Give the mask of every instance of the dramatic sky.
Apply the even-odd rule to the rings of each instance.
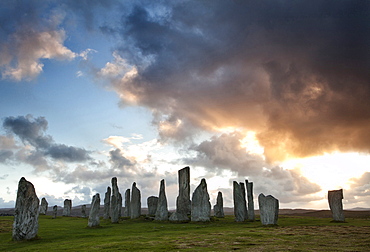
[[[280,200],[280,207],[328,209],[327,191],[344,188],[344,208],[370,207],[370,1],[358,0],[287,1],[283,0],[186,1],[47,0],[1,0],[0,7],[0,207],[14,207],[18,182],[22,176],[34,184],[38,197],[46,197],[50,205],[62,205],[65,198],[73,199],[73,205],[88,204],[95,193],[100,193],[102,198],[112,177],[117,177],[121,194],[135,182],[141,191],[143,207],[148,196],[158,195],[160,180],[165,179],[169,207],[174,208],[178,191],[176,171],[188,165],[191,169],[191,192],[205,177],[213,206],[218,190],[223,192],[225,206],[232,206],[232,182],[254,181],[254,196],[271,194]]]

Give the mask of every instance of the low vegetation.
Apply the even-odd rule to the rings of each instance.
[[[369,251],[370,245],[370,219],[362,218],[347,219],[345,223],[332,223],[329,218],[302,217],[292,216],[279,216],[279,226],[263,227],[259,221],[239,223],[235,223],[232,215],[222,219],[214,219],[208,223],[184,223],[178,224],[167,222],[159,222],[151,221],[143,217],[135,220],[123,220],[118,224],[112,224],[108,221],[101,220],[101,228],[87,228],[87,219],[75,217],[58,217],[54,219],[49,216],[40,216],[38,238],[34,240],[17,242],[11,240],[13,216],[0,217],[0,251],[114,251],[118,250],[137,251],[231,251],[235,250],[252,251]]]

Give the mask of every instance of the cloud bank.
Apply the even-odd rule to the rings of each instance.
[[[255,131],[260,144],[265,148],[265,155],[269,161],[282,160],[291,157],[306,157],[336,150],[368,152],[370,145],[369,125],[370,111],[369,101],[370,89],[368,82],[370,76],[368,59],[370,36],[369,18],[370,3],[366,1],[317,1],[313,2],[265,1],[175,1],[167,4],[137,1],[122,16],[119,25],[101,27],[107,35],[120,36],[121,41],[116,49],[116,54],[125,61],[126,69],[115,77],[112,71],[109,80],[113,89],[120,95],[123,104],[144,106],[152,110],[161,137],[180,140],[195,134],[198,129],[210,131],[230,126]],[[110,65],[110,69],[120,64],[113,61]]]

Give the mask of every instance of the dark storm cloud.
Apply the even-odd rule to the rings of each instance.
[[[105,27],[110,33],[121,35],[122,42],[117,49],[128,64],[136,67],[136,74],[111,81],[112,85],[121,96],[123,103],[146,106],[158,115],[162,115],[162,122],[155,121],[163,138],[168,131],[170,137],[176,139],[176,132],[183,133],[182,127],[210,130],[229,126],[240,127],[256,131],[260,143],[265,147],[266,155],[269,160],[283,159],[292,156],[308,156],[336,150],[368,152],[370,147],[370,88],[369,84],[370,74],[370,1],[270,1],[172,1],[165,4],[144,1],[138,2],[122,16],[121,26]],[[173,126],[173,118],[182,122]],[[168,123],[167,127],[161,127],[161,123]],[[175,130],[167,130],[172,126]]]
[[[50,157],[56,160],[60,160],[68,162],[81,162],[90,160],[91,158],[88,151],[82,148],[75,147],[62,144],[55,143],[53,139],[50,135],[45,135],[45,131],[47,130],[48,124],[47,120],[43,117],[34,118],[31,114],[26,116],[10,117],[6,117],[3,122],[3,126],[9,133],[13,133],[22,140],[24,144],[29,144],[37,149],[29,156],[23,158],[33,163],[34,160],[42,160],[46,157]]]

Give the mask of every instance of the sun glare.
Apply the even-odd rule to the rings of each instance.
[[[370,170],[370,155],[366,155],[358,153],[327,153],[321,156],[312,157],[297,159],[292,159],[284,162],[280,165],[287,169],[299,168],[303,176],[307,177],[311,182],[316,183],[321,186],[323,193],[327,193],[328,190],[334,190],[343,188],[344,190],[349,188],[349,179],[359,177],[364,173]]]

